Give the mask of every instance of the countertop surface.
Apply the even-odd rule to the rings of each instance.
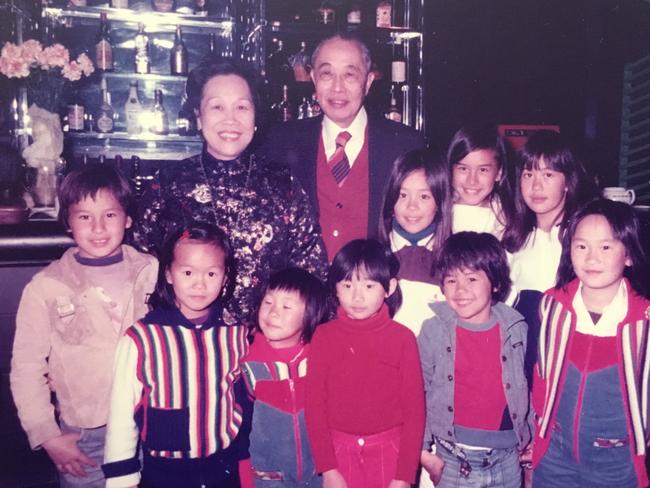
[[[59,222],[53,219],[45,220],[32,220],[19,224],[8,224],[0,225],[0,266],[44,264],[60,257],[66,249],[75,243]]]

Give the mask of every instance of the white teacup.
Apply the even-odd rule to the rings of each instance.
[[[623,187],[605,187],[602,192],[603,197],[611,200],[626,203],[632,205],[635,200],[635,193],[633,189],[627,189]]]

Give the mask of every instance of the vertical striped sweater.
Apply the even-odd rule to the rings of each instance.
[[[158,458],[183,459],[204,458],[230,446],[242,427],[243,417],[241,402],[236,398],[235,383],[241,377],[240,360],[247,350],[244,326],[227,326],[222,322],[220,306],[214,306],[202,327],[192,324],[177,310],[156,310],[132,326],[120,341],[116,355],[115,374],[108,427],[104,469],[108,478],[137,475],[140,464],[135,460],[138,436],[147,455]]]
[[[541,325],[538,356],[534,377],[532,399],[538,421],[533,458],[535,466],[539,463],[548,447],[550,428],[556,415],[566,372],[567,360],[576,327],[576,316],[572,306],[572,301],[580,282],[576,279],[567,285],[565,290],[552,289],[546,292],[540,304]],[[616,337],[618,365],[622,388],[621,395],[625,401],[633,459],[641,485],[647,480],[644,463],[649,436],[650,374],[650,301],[636,294],[627,281],[628,309],[625,319],[618,325]]]

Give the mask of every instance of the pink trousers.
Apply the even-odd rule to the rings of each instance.
[[[401,427],[395,427],[386,431],[370,435],[360,435],[350,434],[338,431],[332,431],[332,438],[338,467],[349,488],[386,488],[395,477],[400,443],[400,435]]]

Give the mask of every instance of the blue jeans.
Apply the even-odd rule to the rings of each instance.
[[[486,488],[490,487],[501,488],[522,488],[522,475],[517,448],[481,450],[462,449],[472,470],[466,478],[460,474],[461,460],[439,444],[437,444],[436,453],[444,460],[445,464],[441,481],[437,484],[435,488]]]
[[[83,466],[88,476],[82,477],[78,477],[67,474],[59,473],[59,478],[60,488],[104,488],[106,483],[101,467],[103,462],[106,431],[106,426],[90,429],[69,426],[61,421],[60,426],[62,433],[75,432],[81,434],[77,444],[80,450],[97,463],[95,467]]]

